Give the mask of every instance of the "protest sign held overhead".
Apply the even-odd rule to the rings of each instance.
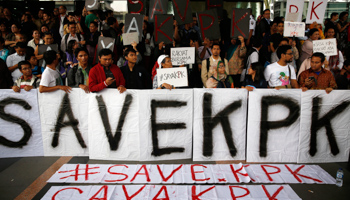
[[[304,0],[287,0],[287,4],[286,11],[285,19],[286,21],[301,22],[302,20],[302,16],[304,5]]]
[[[175,67],[171,68],[167,68],[157,69],[158,85],[159,88],[162,85],[160,84],[166,83],[174,86],[175,87],[187,87],[188,85],[188,81],[187,68],[185,67]]]
[[[305,35],[305,23],[301,22],[295,22],[285,21],[284,24],[284,32],[283,36],[286,37],[294,37],[292,36],[299,37],[304,37]]]
[[[192,16],[192,10],[190,4],[190,0],[172,0],[173,7],[175,18],[179,26],[180,25],[190,23],[194,22],[193,21]]]
[[[100,4],[99,0],[86,0],[85,2],[85,6],[87,11],[96,10],[98,10],[100,6]]]
[[[336,39],[334,37],[333,39],[315,40],[313,42],[313,51],[314,53],[319,52],[323,53],[326,56],[333,56],[338,54],[337,43]]]
[[[222,19],[223,17],[223,0],[206,0],[206,10],[210,10],[211,9],[215,10],[219,19]]]
[[[250,10],[248,9],[233,9],[232,14],[231,34],[231,38],[236,38],[239,36],[241,36],[245,38],[246,39],[248,39],[249,35],[249,28],[250,16],[249,14]]]
[[[197,14],[198,22],[200,29],[201,35],[203,39],[208,38],[211,40],[219,39],[221,37],[217,14],[216,10],[212,9],[211,10],[207,10],[202,12],[198,12]]]
[[[128,12],[128,13],[133,14],[145,14],[145,0],[127,0]]]
[[[149,22],[154,22],[155,20],[155,15],[163,14],[167,14],[168,4],[168,0],[150,0],[149,3]]]
[[[171,48],[171,61],[173,66],[178,66],[186,64],[194,64],[195,62],[195,47],[187,47],[185,48]]]
[[[100,50],[101,50],[106,48],[111,50],[112,51],[113,51],[115,42],[115,39],[110,37],[99,36],[97,50],[96,54],[98,57]]]
[[[129,45],[135,42],[136,43],[138,44],[139,42],[139,36],[138,32],[133,32],[131,33],[124,33],[122,34],[123,40],[123,44],[124,46]]]
[[[323,24],[323,20],[325,15],[325,13],[327,6],[327,0],[310,0],[309,3],[308,10],[306,18],[306,24],[311,24],[315,22],[316,22],[319,24]]]
[[[125,17],[125,28],[124,26],[125,33],[130,33],[137,32],[139,37],[139,41],[143,40],[142,39],[142,34],[143,36],[142,30],[144,17],[143,15],[135,14],[126,14]],[[138,42],[137,40],[136,42]]]
[[[58,53],[59,53],[58,48],[58,44],[53,44],[47,45],[43,44],[39,44],[38,47],[38,55],[41,55],[45,53],[46,51],[53,50]],[[41,66],[45,68],[46,67],[46,63],[44,59],[40,59],[38,63],[38,66]]]
[[[154,34],[155,43],[158,44],[162,42],[163,42],[166,44],[171,44],[173,41],[174,28],[173,25],[173,16],[171,15],[164,15],[156,14],[154,18],[155,23],[154,24],[155,27]]]

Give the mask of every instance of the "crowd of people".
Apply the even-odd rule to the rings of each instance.
[[[153,35],[154,31],[154,24],[145,16],[142,29],[142,40],[123,47],[124,24],[117,21],[113,15],[113,11],[87,11],[84,7],[83,11],[67,12],[65,5],[53,10],[39,10],[37,14],[26,11],[20,18],[13,15],[10,8],[0,8],[0,89],[12,89],[16,92],[38,88],[40,92],[49,92],[59,90],[69,92],[74,88],[80,88],[87,93],[100,91],[106,88],[117,88],[121,94],[128,89],[176,89],[173,85],[165,83],[158,85],[157,68],[173,68],[170,56],[170,48],[179,47],[195,47],[195,63],[179,66],[187,68],[188,76],[188,88],[245,88],[251,91],[257,88],[300,88],[304,91],[311,89],[321,89],[329,93],[334,89],[350,89],[350,28],[348,20],[348,12],[332,13],[330,18],[325,19],[323,24],[306,24],[305,37],[284,37],[284,17],[278,17],[270,20],[270,10],[266,9],[257,19],[251,14],[249,28],[249,37],[230,38],[230,21],[225,10],[220,20],[220,29],[221,39],[212,40],[208,38],[203,38],[195,14],[192,23],[179,25],[175,19],[173,23],[174,28],[173,43],[168,45],[163,42],[155,44]],[[313,40],[337,38],[337,55],[331,56],[326,56],[322,53],[313,51]],[[99,36],[115,38],[113,50],[106,48],[97,52]],[[42,46],[49,47],[43,52],[40,47]]]

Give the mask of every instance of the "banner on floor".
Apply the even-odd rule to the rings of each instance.
[[[28,92],[23,90],[19,93],[9,90],[0,90],[0,139],[1,157],[46,156],[88,156],[92,159],[149,161],[154,160],[192,159],[196,161],[243,160],[250,162],[340,162],[347,161],[350,149],[350,130],[348,124],[350,124],[350,92],[337,90],[327,94],[324,90],[301,92],[301,90],[255,90],[249,93],[244,89],[218,89],[128,90],[121,95],[116,89],[106,89],[98,93],[87,94],[79,88],[75,88],[71,93],[67,94],[62,91],[38,94],[36,90]]]

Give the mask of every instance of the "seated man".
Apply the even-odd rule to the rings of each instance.
[[[31,64],[27,61],[22,61],[18,63],[18,68],[23,75],[16,80],[12,88],[15,92],[20,92],[20,89],[24,89],[26,91],[30,91],[31,89],[39,87],[40,80],[41,79],[32,74],[32,69]]]
[[[72,90],[71,87],[65,86],[63,84],[62,79],[59,72],[56,69],[56,67],[59,62],[59,55],[53,50],[49,50],[43,54],[45,62],[47,64],[45,69],[42,75],[40,84],[39,88],[39,92],[41,93],[46,92],[52,92],[60,89],[68,93]]]
[[[336,83],[333,75],[329,70],[325,70],[322,66],[324,63],[325,59],[325,55],[323,53],[315,52],[311,57],[311,68],[301,73],[299,79],[299,84],[301,87],[303,91],[305,91],[309,89],[325,89],[327,93],[330,93],[332,90],[337,88],[337,84]]]
[[[298,82],[297,82],[296,78],[296,74],[294,69],[295,68],[288,64],[293,61],[293,56],[292,47],[288,45],[283,45],[278,48],[277,53],[278,58],[279,56],[279,61],[278,61],[267,66],[264,72],[264,76],[266,81],[267,81],[270,88],[299,88]]]
[[[89,73],[89,88],[91,92],[97,92],[102,90],[105,88],[116,88],[118,89],[120,93],[122,93],[126,90],[125,85],[125,80],[122,73],[120,69],[117,65],[113,64],[112,63],[112,56],[113,52],[111,50],[107,49],[104,49],[100,50],[98,58],[99,58],[99,63],[92,68]]]

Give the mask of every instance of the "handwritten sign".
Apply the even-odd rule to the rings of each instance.
[[[174,66],[178,66],[186,64],[194,64],[195,62],[195,49],[194,47],[190,47],[188,48],[171,48],[171,59],[172,63]]]
[[[292,22],[286,21],[284,27],[284,36],[287,37],[294,37],[292,36],[300,37],[304,37],[305,35],[305,23],[301,22]]]
[[[318,24],[322,24],[325,14],[327,6],[327,0],[310,0],[309,3],[307,15],[306,20],[306,24],[311,24],[315,22],[315,20]]]
[[[337,43],[335,38],[331,39],[329,39],[319,40],[313,41],[313,52],[320,52],[324,54],[326,56],[332,56],[337,55]]]
[[[188,86],[188,79],[187,68],[183,67],[178,67],[174,68],[169,68],[161,69],[157,69],[158,85],[159,88],[162,85],[160,84],[166,83],[172,85],[176,87],[184,87]]]
[[[123,45],[129,45],[133,43],[134,42],[139,43],[139,33],[137,32],[133,32],[131,33],[123,33],[122,38],[123,36]]]

